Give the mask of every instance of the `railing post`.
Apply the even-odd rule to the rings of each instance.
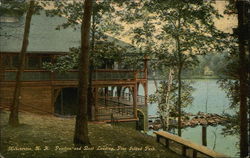
[[[144,96],[145,94],[144,99],[144,103],[147,108],[147,104],[148,90],[148,85],[147,81],[145,81],[144,86]]]
[[[158,144],[160,141],[160,136],[158,134],[156,137]]]
[[[165,147],[168,148],[169,148],[169,139],[165,139]]]
[[[96,87],[95,88],[94,96],[95,106],[95,113],[94,111],[95,116],[95,120],[98,120],[98,102],[97,104],[98,100],[98,89],[100,88]]]
[[[193,158],[197,158],[197,151],[193,149]]]
[[[186,152],[187,148],[184,144],[182,147],[182,156],[186,157]]]
[[[134,118],[137,118],[137,84],[135,83],[133,90],[134,90],[133,93],[133,106],[134,110],[133,108],[134,114]]]
[[[145,54],[144,59],[144,79],[147,79],[148,67],[148,58]]]

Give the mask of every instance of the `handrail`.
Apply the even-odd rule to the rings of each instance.
[[[132,108],[134,107],[132,106],[120,106],[122,107],[116,106],[109,106],[105,107],[98,107],[98,109],[118,109],[129,108],[127,109]]]
[[[136,70],[120,69],[116,70],[112,69],[97,69],[92,72],[145,72],[142,70]],[[53,72],[55,71],[52,71],[40,69],[25,69],[24,72]],[[5,72],[16,72],[19,70],[15,69],[4,69]],[[73,72],[78,72],[78,70],[69,70],[65,72],[63,72],[61,73]],[[59,73],[61,72],[55,72],[55,73]]]
[[[55,81],[62,80],[60,81],[68,80],[66,81],[73,80],[77,80],[78,78],[78,70],[72,70],[65,72],[59,73],[61,72],[53,72],[46,70],[26,70],[28,69],[24,70],[24,75],[22,76],[26,76],[27,79],[24,79],[24,81],[31,81],[48,80]],[[107,80],[128,80],[128,79],[136,81],[138,77],[138,79],[142,79],[143,77],[142,75],[138,75],[142,72],[143,74],[143,71],[135,70],[123,70],[101,69],[97,69],[99,70],[95,70],[92,74],[93,76],[93,80],[100,80],[98,81]],[[7,76],[5,78],[5,81],[15,80],[15,73],[18,71],[16,70],[8,69],[3,71],[3,76]],[[38,74],[31,74],[33,73],[40,73]],[[28,76],[32,75],[31,76],[31,77]]]
[[[164,131],[156,131],[158,132],[153,132],[156,134],[157,138],[157,142],[160,142],[160,138],[164,138],[166,142],[165,141],[165,145],[168,149],[169,147],[169,140],[170,140],[182,145],[182,156],[186,157],[186,150],[189,149],[193,149],[193,156],[191,157],[195,158],[197,157],[197,153],[200,153],[213,158],[229,158],[229,156],[224,155],[220,153],[218,153],[204,146],[196,144],[190,141],[184,139],[180,137],[169,133]]]

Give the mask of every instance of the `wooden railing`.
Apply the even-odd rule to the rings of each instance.
[[[58,72],[52,72],[44,70],[24,70],[22,80],[25,81],[57,81],[64,80],[62,81],[73,80],[78,80],[78,71],[76,70],[69,71],[60,73]],[[99,69],[101,70],[96,70],[92,73],[92,77],[94,81],[101,80],[99,81],[112,80],[128,80],[143,79],[145,75],[144,76],[144,71],[132,70],[120,70],[102,69],[104,70]],[[4,81],[14,81],[16,77],[17,70],[4,70],[3,74],[2,75],[4,79]]]
[[[133,99],[133,97],[131,93],[125,93],[120,97],[123,99],[128,101],[132,101]],[[137,95],[137,102],[143,104],[145,104],[145,96],[139,95]]]
[[[134,114],[133,107],[134,106],[130,105],[115,101],[103,98],[99,98],[98,103],[98,107],[96,112],[96,116],[98,120],[110,120],[111,115],[112,115],[117,119],[130,119],[135,117]]]
[[[190,141],[184,139],[178,136],[171,134],[167,132],[161,131],[157,131],[159,132],[153,132],[156,134],[157,138],[157,142],[160,142],[160,138],[162,138],[165,140],[165,144],[166,148],[169,148],[170,146],[170,141],[174,142],[181,145],[182,147],[182,151],[181,155],[184,157],[187,157],[187,151],[188,149],[192,149],[192,156],[190,157],[197,158],[197,153],[198,153],[204,156],[201,157],[207,156],[213,158],[228,158],[230,157],[216,152],[204,146],[196,144]]]
[[[109,106],[105,107],[98,107],[96,111],[96,119],[100,121],[107,120],[111,120],[112,118],[110,117],[115,117],[117,119],[129,119],[134,118],[134,116],[133,107],[131,106],[114,106],[112,107]]]

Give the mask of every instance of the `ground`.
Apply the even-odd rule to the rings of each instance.
[[[0,112],[1,122],[1,154],[7,158],[47,158],[86,158],[90,157],[97,158],[113,157],[118,158],[140,157],[144,158],[148,157],[152,158],[156,157],[167,158],[167,157],[172,158],[179,157],[174,153],[167,149],[162,145],[157,143],[155,137],[149,136],[133,129],[127,128],[117,125],[89,123],[89,135],[91,146],[79,148],[74,147],[72,143],[74,130],[74,126],[75,118],[59,118],[54,116],[38,115],[25,112],[20,112],[20,126],[16,128],[11,127],[7,124],[9,112],[5,111]]]

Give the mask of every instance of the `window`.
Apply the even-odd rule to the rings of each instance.
[[[52,61],[51,57],[47,56],[43,56],[45,57],[42,57],[42,63],[47,62],[51,62]]]
[[[38,56],[29,56],[28,59],[28,68],[31,69],[35,69],[40,68],[40,57]]]
[[[6,55],[3,55],[2,58],[3,67],[7,69],[9,69],[11,66],[10,56]]]
[[[11,67],[14,68],[18,68],[19,64],[19,56],[18,55],[14,55],[13,57],[12,55],[12,63]]]

